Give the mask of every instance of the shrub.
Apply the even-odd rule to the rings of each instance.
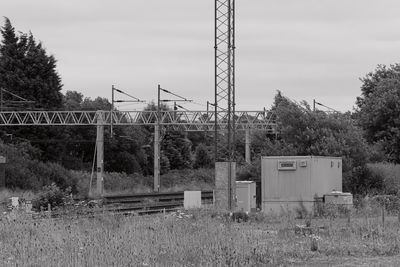
[[[47,209],[48,205],[50,204],[52,209],[53,208],[63,206],[66,204],[68,199],[71,192],[71,191],[70,187],[64,190],[60,189],[55,183],[52,183],[51,185],[43,187],[43,189],[36,199],[33,200],[33,208],[37,210],[43,209]]]
[[[381,192],[384,194],[398,194],[400,191],[400,164],[384,163],[375,163],[367,165],[369,172],[378,179],[382,183]]]
[[[239,167],[237,170],[237,175],[236,180],[241,181],[261,181],[261,159],[257,157],[251,164],[247,164]]]
[[[44,186],[53,183],[64,189],[70,187],[73,193],[77,191],[77,179],[73,176],[72,172],[66,169],[59,164],[55,163],[39,161],[33,158],[37,156],[35,150],[27,143],[21,143],[14,145],[9,145],[0,143],[0,154],[6,156],[7,160],[5,167],[6,187],[16,189],[39,190]]]
[[[200,144],[196,147],[195,154],[195,159],[193,167],[196,169],[201,168],[209,168],[212,166],[213,162],[213,160],[211,156],[209,155],[211,154],[210,152],[204,144]]]
[[[362,195],[371,194],[382,192],[383,188],[384,188],[382,176],[378,174],[373,172],[365,165],[363,166],[359,166],[355,167],[349,172],[343,172],[343,187],[344,191],[348,192],[348,191]]]

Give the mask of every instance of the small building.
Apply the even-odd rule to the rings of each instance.
[[[261,166],[261,187],[262,211],[278,213],[289,211],[305,210],[312,213],[315,197],[321,197],[333,191],[342,191],[342,159],[338,157],[304,156],[286,156],[280,157],[262,157]]]

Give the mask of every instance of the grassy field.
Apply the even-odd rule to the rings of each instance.
[[[397,217],[386,217],[384,225],[380,216],[372,217],[360,214],[353,216],[350,222],[345,218],[311,219],[312,233],[296,231],[296,225],[306,223],[289,215],[282,217],[260,215],[251,215],[249,222],[233,222],[223,213],[207,210],[199,210],[178,214],[144,216],[127,216],[103,214],[93,218],[28,220],[20,218],[11,221],[4,218],[0,221],[0,266],[211,266],[252,266],[256,265],[283,266],[291,265],[310,266],[328,265],[332,266],[355,265],[368,266],[372,263],[392,266],[400,264],[400,224]]]

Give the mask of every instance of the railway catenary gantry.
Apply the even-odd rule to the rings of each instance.
[[[30,126],[34,125],[41,126],[62,125],[66,126],[71,125],[112,125],[130,125],[153,125],[157,124],[157,111],[53,111],[4,111],[0,113],[0,126]],[[214,120],[215,116],[213,111],[161,111],[160,124],[176,130],[191,131],[215,131],[215,124],[221,131],[226,130],[228,113],[219,115],[220,121],[216,124]],[[236,111],[234,118],[236,130],[244,130],[248,129],[257,130],[263,130],[273,134],[276,130],[275,118],[272,112],[264,110],[265,111]]]
[[[55,111],[4,111],[0,113],[0,127],[25,126],[80,126],[91,125],[96,126],[97,130],[96,137],[96,156],[97,160],[96,177],[96,193],[92,195],[102,196],[103,192],[104,152],[104,127],[113,125],[130,126],[154,126],[158,124],[158,118],[157,111]],[[227,131],[228,123],[228,114],[223,115],[220,111],[218,124],[214,122],[215,114],[213,111],[162,111],[159,117],[160,121],[159,124],[170,129],[188,131],[215,131],[216,124],[219,131],[222,132]],[[250,160],[250,130],[261,130],[271,134],[275,134],[277,130],[276,119],[273,113],[264,109],[263,111],[236,111],[233,117],[235,130],[244,130],[246,134],[246,160]]]

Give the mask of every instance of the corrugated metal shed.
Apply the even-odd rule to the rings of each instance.
[[[303,156],[286,156],[284,157],[262,157],[262,172],[261,176],[262,188],[262,210],[265,212],[274,212],[279,213],[283,211],[299,209],[305,209],[312,211],[315,194],[320,197],[334,190],[342,191],[342,159],[337,157]]]

